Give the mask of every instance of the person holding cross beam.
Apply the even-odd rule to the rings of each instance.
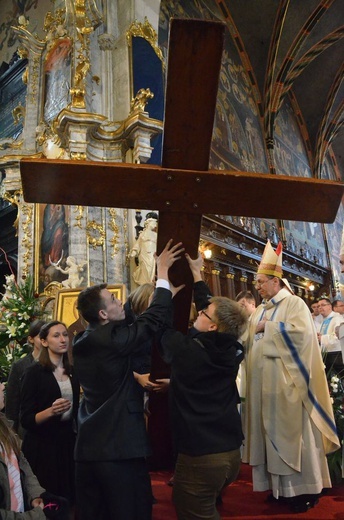
[[[187,336],[176,330],[169,322],[160,339],[160,348],[163,360],[171,365],[170,393],[170,402],[172,433],[177,459],[175,469],[173,489],[173,500],[179,520],[202,518],[216,520],[220,518],[216,508],[216,499],[220,496],[222,489],[235,480],[239,472],[241,459],[240,450],[243,438],[240,415],[237,406],[240,400],[236,384],[239,365],[243,358],[243,347],[237,340],[242,334],[247,324],[247,315],[237,302],[225,297],[211,297],[208,288],[201,277],[202,257],[200,253],[194,261],[187,253],[186,258],[192,273],[194,282],[194,300],[199,314]]]
[[[144,418],[143,399],[133,376],[132,354],[138,351],[143,343],[149,339],[162,327],[171,308],[172,295],[168,278],[168,270],[177,261],[184,250],[181,243],[173,245],[171,239],[159,256],[155,255],[158,280],[151,305],[130,325],[126,324],[122,302],[106,289],[106,284],[91,286],[81,292],[78,297],[77,307],[82,316],[89,324],[85,331],[76,336],[73,350],[74,368],[84,393],[80,406],[78,420],[78,432],[75,450],[76,470],[76,500],[77,512],[81,520],[150,520],[152,511],[152,493],[150,479],[145,458],[150,455]],[[174,293],[183,287],[179,286]]]

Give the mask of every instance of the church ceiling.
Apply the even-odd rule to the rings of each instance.
[[[309,137],[309,147],[314,158],[313,172],[320,177],[322,164],[328,151],[328,145],[332,146],[341,176],[344,181],[343,135],[344,85],[343,77],[344,35],[344,17],[343,0],[279,0],[218,0],[218,4],[233,33],[237,32],[238,46],[242,44],[248,56],[263,103],[265,134],[268,141],[273,135],[273,128],[276,116],[286,94],[290,92],[298,105]]]

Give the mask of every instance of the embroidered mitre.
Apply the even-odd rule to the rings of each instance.
[[[282,278],[283,275],[282,270],[282,244],[280,241],[275,252],[272,247],[269,239],[264,250],[260,264],[257,271],[257,274],[261,274],[270,275],[275,277]]]

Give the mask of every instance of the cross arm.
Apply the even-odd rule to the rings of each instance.
[[[162,168],[158,166],[115,163],[98,163],[87,161],[55,161],[27,158],[21,161],[21,173],[24,197],[27,202],[56,203],[75,205],[148,209],[153,207],[161,211],[195,214],[207,214],[240,215],[279,219],[329,223],[334,221],[344,190],[344,183],[308,178],[245,172],[216,170],[208,171]]]

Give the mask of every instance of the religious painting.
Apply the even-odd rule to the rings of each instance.
[[[291,252],[323,267],[328,267],[322,224],[318,223],[294,221],[283,221],[286,240],[286,249]]]
[[[78,327],[78,322],[82,321],[76,306],[78,296],[82,289],[62,289],[56,293],[56,300],[54,314],[54,319],[61,321],[65,324],[67,328]],[[112,294],[124,304],[126,300],[126,288],[124,284],[116,284],[112,285],[108,285],[107,288]]]
[[[67,106],[70,102],[71,68],[71,62],[72,40],[69,38],[62,38],[57,40],[47,54],[44,67],[45,77],[44,113],[44,120],[49,123],[58,115],[61,110]]]
[[[261,237],[265,241],[269,240],[273,245],[277,245],[281,239],[278,221],[276,220],[253,217],[236,216],[216,215],[220,218],[237,226],[242,228],[252,234]]]
[[[69,206],[58,204],[36,204],[35,225],[35,263],[36,269],[35,276],[36,288],[39,293],[43,292],[46,286],[52,282],[61,282],[68,277],[60,269],[64,270],[69,252]]]
[[[247,68],[248,59],[242,60],[235,43],[235,39],[230,33],[231,28],[228,23],[229,30],[225,32],[225,37],[214,125],[210,158],[210,169],[234,169],[242,171],[268,172],[265,144],[263,137],[261,122],[256,96],[257,88],[253,89],[252,80],[254,79]],[[160,5],[159,43],[163,49],[167,49],[169,21],[171,17],[186,18],[196,18],[212,20],[223,20],[223,14],[217,2],[212,2],[199,0],[174,2],[163,0]]]
[[[309,161],[301,132],[301,131],[291,104],[286,97],[284,103],[279,112],[276,118],[275,127],[275,135],[274,158],[277,175],[278,174],[301,177],[312,177],[312,173],[309,165]]]

